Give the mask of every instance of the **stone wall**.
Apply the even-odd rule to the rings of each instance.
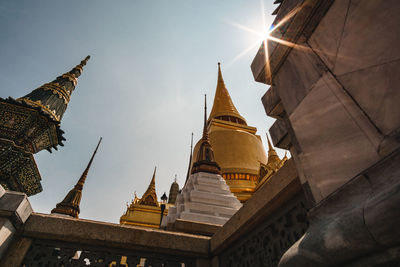
[[[400,221],[400,215],[389,207],[399,204],[397,187],[400,183],[398,157],[400,142],[400,94],[399,86],[400,56],[398,49],[400,42],[399,30],[400,26],[400,2],[395,0],[364,0],[311,1],[284,0],[277,16],[276,25],[295,9],[296,14],[271,35],[289,42],[290,46],[268,40],[268,57],[262,46],[251,66],[256,80],[272,85],[262,99],[267,114],[278,119],[270,130],[273,142],[279,147],[289,148],[295,161],[301,182],[309,200],[315,206],[310,213],[311,224],[304,238],[285,254],[282,266],[323,266],[361,260],[364,253],[377,253],[400,242],[400,238],[392,236],[390,242],[379,236]],[[370,202],[379,203],[381,210],[387,210],[388,214],[369,213]],[[399,257],[393,256],[386,261],[394,260]],[[386,172],[385,168],[391,168],[391,174]],[[271,71],[265,71],[269,65]],[[372,261],[367,266],[374,266]]]

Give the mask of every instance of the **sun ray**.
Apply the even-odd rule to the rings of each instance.
[[[251,50],[260,45],[260,40],[257,40],[257,41],[253,43],[253,44],[249,46],[245,49],[239,54],[232,59],[227,65],[228,66],[232,65],[234,63],[242,57],[251,51]]]
[[[307,50],[308,48],[279,38],[272,35],[274,32],[286,23],[292,18],[302,9],[301,5],[295,8],[291,11],[275,25],[271,25],[271,29],[267,29],[267,25],[266,20],[264,6],[264,0],[260,0],[261,15],[262,21],[263,32],[259,32],[251,28],[236,22],[230,21],[225,21],[235,27],[246,32],[256,35],[259,38],[256,43],[251,44],[242,51],[227,64],[230,65],[234,63],[252,50],[256,47],[261,43],[262,43],[264,49],[265,61],[265,73],[266,77],[271,77],[271,70],[268,49],[268,42],[269,40],[292,48],[297,49]]]

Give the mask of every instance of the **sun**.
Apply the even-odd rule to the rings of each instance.
[[[230,21],[226,22],[237,28],[257,36],[257,40],[247,47],[232,59],[233,60],[227,64],[230,65],[234,63],[245,55],[251,51],[256,47],[260,46],[260,43],[264,47],[266,60],[266,74],[269,75],[270,73],[269,61],[268,48],[268,40],[288,46],[294,48],[295,44],[291,42],[272,36],[274,32],[286,23],[301,10],[301,6],[295,8],[291,11],[282,19],[276,25],[272,25],[267,29],[265,14],[264,4],[263,0],[260,0],[260,6],[262,21],[262,25],[263,31],[261,32],[241,24],[234,22]]]

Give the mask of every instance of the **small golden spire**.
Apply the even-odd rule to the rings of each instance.
[[[144,205],[154,206],[158,206],[157,197],[155,187],[155,181],[156,169],[156,165],[155,167],[151,181],[146,191],[143,195],[139,202],[139,204]]]
[[[278,166],[281,161],[275,150],[272,145],[269,138],[268,134],[266,134],[269,149],[268,150],[268,157],[267,166],[271,166],[275,165]]]
[[[72,190],[69,191],[67,195],[62,202],[58,203],[55,208],[50,213],[55,213],[68,215],[75,218],[79,218],[80,209],[79,207],[81,199],[83,187],[89,171],[90,167],[97,152],[99,146],[103,138],[101,137],[91,158],[87,166],[77,183]]]
[[[215,94],[213,106],[209,118],[209,120],[216,118],[224,119],[224,117],[230,117],[229,120],[235,120],[239,121],[243,124],[247,124],[245,120],[239,113],[233,103],[228,91],[226,87],[223,79],[221,70],[220,63],[218,63],[218,77],[217,86]]]

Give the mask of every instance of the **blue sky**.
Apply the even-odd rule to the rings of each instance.
[[[38,0],[31,1],[1,0],[0,5],[0,61],[1,97],[20,97],[69,70],[87,55],[91,55],[91,59],[85,67],[61,124],[67,140],[64,147],[50,154],[46,150],[34,155],[42,177],[43,192],[30,198],[33,207],[36,212],[49,213],[74,185],[86,166],[100,136],[103,140],[92,166],[83,193],[80,217],[118,223],[120,217],[126,208],[126,202],[131,200],[135,190],[140,197],[148,186],[155,164],[157,168],[156,184],[158,197],[168,191],[175,174],[178,174],[178,183],[182,186],[187,171],[191,131],[196,141],[200,138],[202,126],[203,94],[207,94],[210,108],[213,100],[217,78],[217,61],[221,62],[224,79],[236,107],[249,124],[256,127],[266,146],[265,133],[273,123],[273,119],[267,117],[260,100],[268,87],[254,81],[250,67],[259,45],[255,46],[241,57],[237,58],[242,52],[259,41],[258,36],[232,25],[238,23],[262,33],[263,26],[262,12],[266,17],[267,28],[272,22],[273,0],[266,0],[263,9],[259,0],[179,1],[123,1],[76,0],[70,1]],[[277,151],[282,157],[284,151]]]

